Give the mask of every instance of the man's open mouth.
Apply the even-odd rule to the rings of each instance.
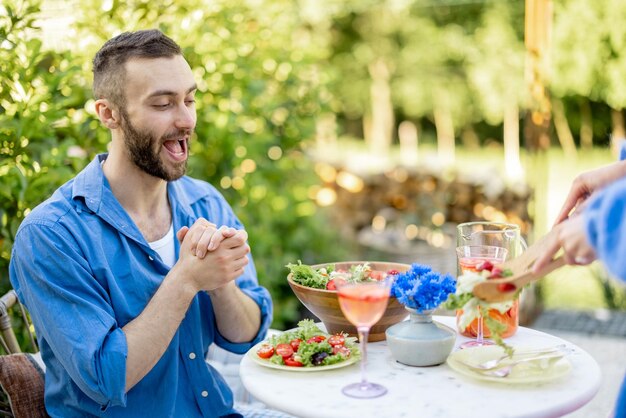
[[[188,143],[187,145],[187,137],[182,137],[184,138],[179,138],[167,140],[163,143],[164,148],[166,149],[171,156],[178,160],[187,158]]]

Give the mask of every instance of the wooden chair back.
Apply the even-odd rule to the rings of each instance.
[[[15,330],[13,324],[11,313],[12,308],[18,307],[23,323],[21,324],[27,328],[30,344],[34,352],[38,351],[37,345],[30,328],[30,323],[25,308],[19,303],[15,290],[10,290],[0,298],[0,345],[6,354],[20,353],[22,351],[17,339]]]

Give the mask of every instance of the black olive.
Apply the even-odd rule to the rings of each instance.
[[[318,366],[322,364],[324,359],[330,355],[326,352],[320,352],[318,353],[313,354],[311,358],[314,365]]]

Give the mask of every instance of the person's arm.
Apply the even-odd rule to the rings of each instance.
[[[264,338],[271,323],[273,311],[272,299],[267,289],[259,285],[253,257],[250,252],[247,256],[249,261],[242,273],[235,281],[222,288],[206,292],[208,305],[212,308],[212,313],[207,316],[217,331],[214,335],[214,342],[220,347],[230,352],[237,353],[244,353],[251,347]],[[228,227],[247,236],[245,229],[226,200],[213,186],[206,184],[208,192],[204,198],[197,201],[192,205],[193,212],[208,219],[223,228]]]
[[[213,290],[227,285],[243,273],[243,269],[248,263],[247,254],[250,250],[245,243],[247,237],[246,233],[239,233],[223,240],[217,249],[206,254],[203,260],[195,256],[195,250],[192,246],[191,236],[196,235],[196,229],[201,231],[207,228],[202,221],[197,221],[189,230],[186,237],[182,241],[179,260],[170,271],[157,291],[139,316],[132,320],[122,328],[126,337],[128,348],[126,367],[126,391],[128,391],[148,373],[159,360],[167,348],[184,317],[193,298],[200,290]]]
[[[578,214],[556,225],[548,240],[545,244],[545,248],[541,256],[537,259],[532,268],[534,272],[539,272],[550,262],[560,249],[563,249],[563,256],[567,264],[578,265],[587,265],[596,259],[595,251],[588,239],[586,229],[586,216],[583,214]]]
[[[578,175],[573,182],[567,197],[554,223],[556,225],[567,219],[572,211],[580,206],[595,192],[615,181],[626,176],[626,161],[619,161]]]
[[[261,324],[261,311],[255,300],[250,297],[240,290],[234,282],[230,282],[222,287],[208,292],[212,301],[218,329],[222,336],[231,342],[235,343],[251,341],[258,332]],[[185,226],[178,231],[177,238],[182,243],[183,239],[191,239],[191,250],[198,258],[204,258],[208,252],[215,250],[225,238],[231,237],[238,233],[243,234],[242,239],[248,238],[245,231],[238,231],[233,227],[222,226],[216,230],[212,230],[215,225],[207,221],[207,230],[197,229],[191,230]]]
[[[563,248],[564,256],[569,264],[587,264],[598,258],[604,263],[612,274],[626,281],[626,263],[624,256],[626,252],[626,178],[622,178],[594,195],[588,204],[584,212],[565,221],[555,226],[556,231],[544,254],[536,262],[533,267],[533,271],[539,271],[549,262],[559,249]]]
[[[221,335],[232,343],[248,342],[252,340],[257,334],[260,328],[261,322],[261,312],[259,307],[256,302],[244,293],[236,286],[235,282],[231,282],[222,287],[208,292],[210,296],[214,309],[218,329]]]
[[[590,202],[585,212],[586,230],[587,239],[599,258],[613,275],[625,281],[626,279],[626,177],[610,185]]]
[[[63,225],[29,215],[18,231],[13,247],[10,266],[11,282],[21,301],[28,309],[39,339],[45,341],[56,359],[83,393],[102,406],[103,410],[111,406],[126,406],[125,378],[127,349],[126,339],[111,305],[106,279],[97,279],[83,249],[88,243],[82,242]]]

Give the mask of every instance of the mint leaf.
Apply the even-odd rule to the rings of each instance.
[[[445,309],[454,310],[458,309],[462,309],[464,305],[468,302],[474,297],[472,293],[463,293],[459,295],[452,293],[448,295],[448,299],[445,301],[443,305]]]

